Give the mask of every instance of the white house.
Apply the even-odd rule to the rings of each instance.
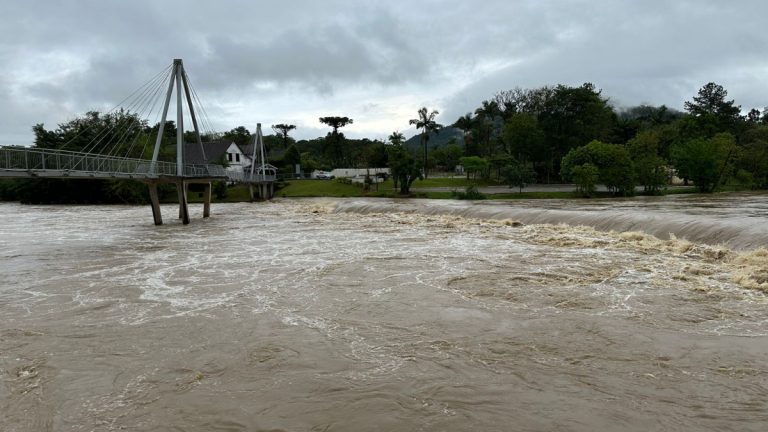
[[[252,157],[254,148],[254,144],[240,145],[230,141],[215,141],[203,143],[204,157],[201,151],[200,146],[196,143],[185,143],[184,151],[186,163],[193,164],[212,164],[227,163],[227,171],[233,173],[235,178],[240,174],[249,174],[253,162]],[[275,175],[277,170],[274,166],[266,163],[265,170],[265,175]],[[261,170],[261,166],[259,165],[253,170],[258,174]]]

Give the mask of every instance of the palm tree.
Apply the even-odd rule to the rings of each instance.
[[[408,124],[415,125],[417,129],[421,129],[421,141],[424,153],[423,168],[424,174],[424,178],[427,178],[427,142],[429,138],[429,132],[437,132],[443,126],[435,122],[435,117],[440,113],[435,110],[428,114],[428,110],[426,107],[422,107],[418,112],[419,117],[416,119],[411,119]]]
[[[389,135],[388,139],[391,144],[395,146],[400,146],[405,141],[405,137],[401,132],[397,131],[396,131]]]

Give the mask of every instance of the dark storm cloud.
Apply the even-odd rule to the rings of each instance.
[[[738,2],[702,1],[514,1],[454,2],[427,0],[416,3],[401,1],[223,1],[199,3],[176,1],[115,2],[84,0],[78,2],[9,0],[0,4],[0,91],[4,97],[0,105],[0,144],[18,142],[21,135],[31,142],[30,126],[43,121],[50,128],[90,109],[108,109],[177,58],[183,58],[196,88],[206,102],[218,128],[227,129],[256,118],[266,122],[299,122],[298,136],[317,132],[317,116],[333,113],[357,118],[349,133],[373,133],[382,138],[394,129],[408,130],[408,121],[422,104],[442,110],[441,123],[449,123],[501,90],[561,83],[575,85],[587,81],[595,83],[615,104],[662,103],[678,108],[709,80],[719,82],[745,108],[768,105],[768,92],[762,82],[768,67],[763,51],[768,42],[762,19],[768,15],[768,3],[756,0]]]
[[[428,69],[419,55],[403,38],[394,20],[388,14],[354,23],[336,23],[308,28],[283,30],[264,39],[243,37],[234,35],[209,35],[206,41],[206,51],[211,53],[203,67],[213,72],[204,76],[204,82],[221,87],[241,85],[250,81],[278,83],[302,83],[323,93],[327,92],[335,85],[345,85],[364,82],[386,85],[400,84],[423,77]]]
[[[760,2],[722,3],[721,2],[615,2],[571,10],[557,17],[554,25],[549,28],[550,34],[560,35],[556,43],[546,43],[541,51],[526,57],[523,61],[491,73],[449,97],[446,102],[446,115],[453,119],[478,105],[478,98],[487,99],[500,90],[516,87],[533,87],[558,84],[578,85],[584,82],[594,82],[618,107],[642,103],[663,104],[682,110],[684,100],[690,100],[701,86],[714,80],[730,90],[729,95],[746,109],[768,105],[768,92],[753,74],[768,69],[763,47],[768,46],[768,34],[762,30],[761,19],[768,14],[768,4]]]

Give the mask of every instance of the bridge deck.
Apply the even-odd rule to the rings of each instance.
[[[221,180],[245,183],[270,183],[275,181],[275,176],[256,173],[252,176],[246,173],[231,171],[220,165],[183,165],[183,175],[178,175],[176,163],[135,159],[50,149],[18,147],[0,147],[0,177],[34,178],[89,179],[130,179],[146,181],[173,181],[182,180],[190,182],[211,181]]]

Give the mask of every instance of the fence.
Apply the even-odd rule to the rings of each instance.
[[[52,149],[29,148],[23,147],[0,147],[0,170],[26,174],[38,171],[66,174],[98,174],[102,176],[126,176],[146,178],[156,178],[160,176],[177,176],[177,164],[171,162],[153,161],[141,159],[124,158]],[[183,177],[221,177],[238,182],[268,182],[275,181],[275,175],[254,174],[252,179],[249,174],[229,171],[220,165],[183,165]]]

